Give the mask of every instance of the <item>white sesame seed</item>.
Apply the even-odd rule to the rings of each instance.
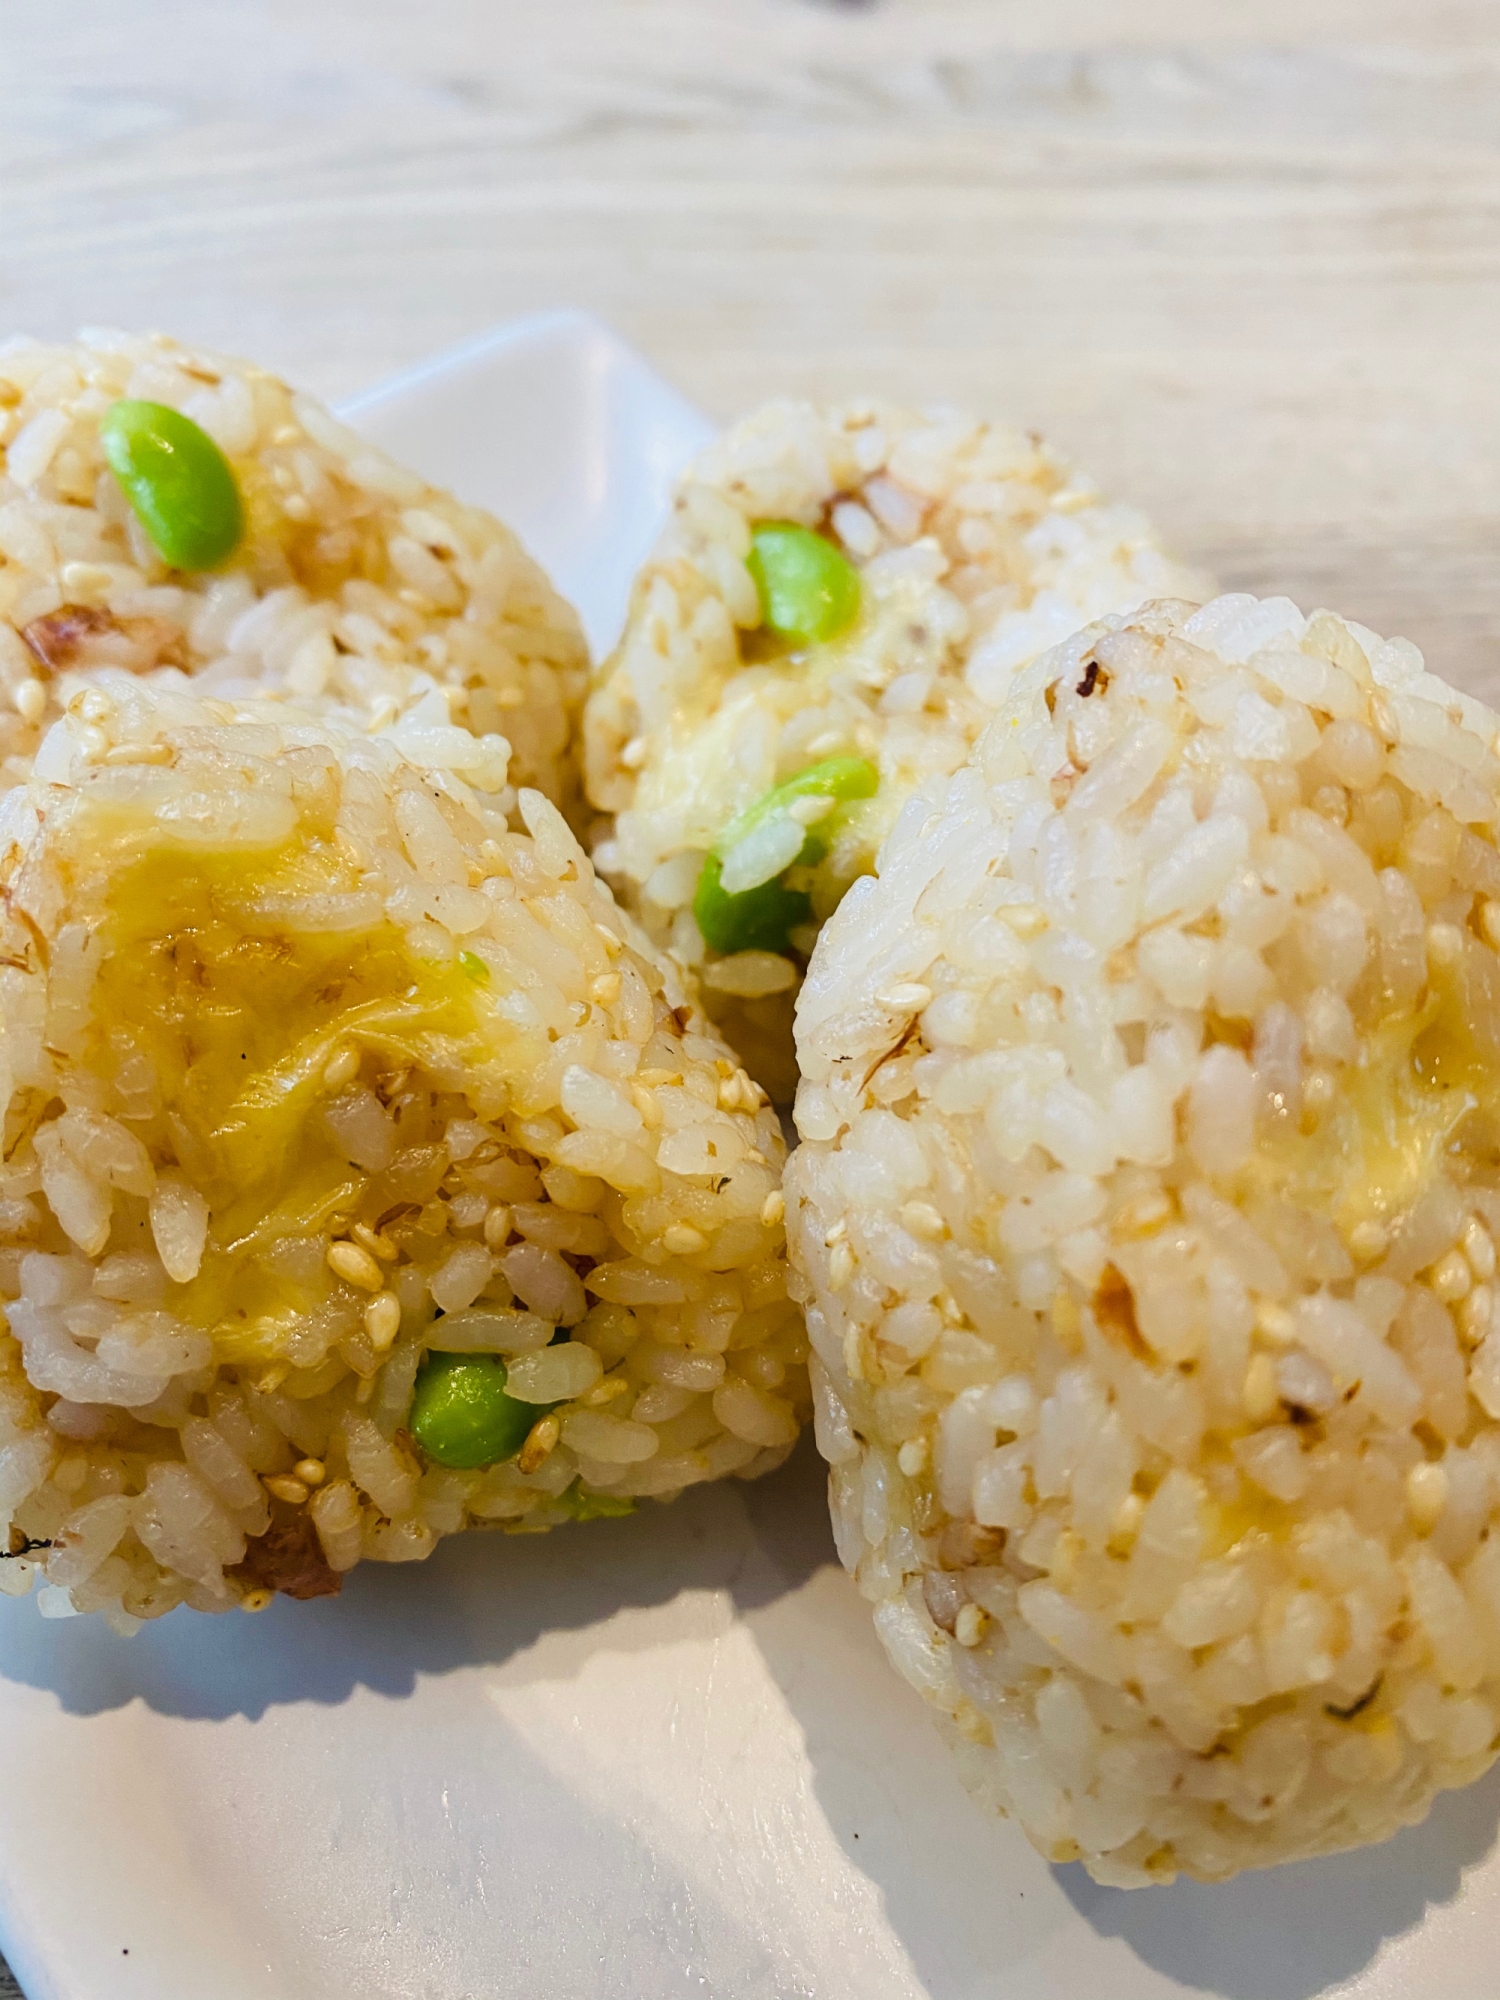
[[[1295,1324],[1290,1313],[1286,1309],[1267,1301],[1259,1306],[1256,1316],[1256,1332],[1273,1347],[1282,1348],[1289,1346],[1295,1338]]]
[[[1373,1220],[1366,1220],[1357,1224],[1349,1231],[1348,1246],[1352,1255],[1361,1263],[1373,1262],[1384,1254],[1389,1244],[1389,1232],[1383,1225]]]
[[[1447,1252],[1433,1268],[1430,1281],[1433,1292],[1446,1303],[1453,1303],[1467,1296],[1472,1288],[1473,1276],[1466,1258],[1456,1249]]]
[[[689,1224],[679,1222],[669,1225],[663,1233],[662,1243],[674,1255],[692,1256],[700,1252],[707,1246],[707,1239],[700,1231]]]
[[[982,1640],[990,1622],[988,1614],[977,1604],[970,1602],[961,1607],[955,1623],[954,1635],[959,1644],[967,1648],[976,1647]]]
[[[108,591],[115,580],[115,573],[107,566],[80,560],[63,563],[60,574],[62,585],[70,600],[75,604],[87,596],[101,597]]]
[[[383,1353],[391,1346],[399,1329],[401,1316],[400,1304],[395,1294],[388,1291],[382,1291],[367,1304],[363,1317],[365,1330],[376,1353]]]
[[[504,1205],[495,1205],[489,1209],[483,1224],[483,1235],[485,1243],[492,1250],[501,1248],[507,1241],[511,1232],[513,1219],[511,1209]]]
[[[1496,1269],[1496,1254],[1493,1239],[1479,1216],[1471,1216],[1463,1231],[1462,1248],[1476,1279],[1487,1282],[1494,1277]]]
[[[907,1440],[901,1447],[897,1455],[899,1470],[909,1478],[919,1477],[927,1468],[931,1456],[926,1438],[918,1437]]]
[[[1429,1533],[1443,1513],[1449,1495],[1449,1479],[1446,1469],[1440,1463],[1424,1463],[1412,1467],[1406,1478],[1406,1493],[1407,1509],[1414,1526],[1422,1533]]]
[[[911,1200],[902,1205],[900,1219],[904,1227],[912,1234],[924,1240],[939,1241],[947,1234],[947,1224],[938,1209],[931,1203],[920,1200]]]
[[[265,1611],[273,1601],[275,1594],[272,1590],[262,1587],[257,1587],[246,1591],[240,1599],[240,1609],[246,1613],[253,1614]]]
[[[919,1013],[929,1005],[933,997],[932,989],[922,982],[901,982],[877,995],[877,1004],[899,1013]]]
[[[79,1490],[86,1482],[90,1469],[89,1459],[85,1453],[78,1451],[66,1453],[58,1463],[52,1475],[51,1483],[61,1491],[69,1493]]]
[[[323,1461],[309,1456],[298,1462],[293,1469],[295,1476],[310,1488],[320,1485],[325,1481],[327,1475],[326,1466]]]
[[[309,1492],[307,1485],[300,1479],[292,1475],[273,1475],[266,1478],[263,1482],[269,1492],[279,1499],[293,1505],[301,1505],[307,1500]]]
[[[560,1433],[560,1419],[550,1414],[541,1418],[531,1429],[517,1457],[517,1468],[524,1475],[537,1470],[556,1446]]]
[[[13,696],[15,706],[25,721],[33,725],[39,724],[47,708],[47,695],[45,686],[40,679],[30,678],[20,683]]]
[[[1476,1286],[1460,1304],[1458,1315],[1461,1330],[1465,1340],[1471,1346],[1477,1346],[1485,1337],[1489,1330],[1493,1316],[1494,1294],[1492,1287],[1486,1284]]]
[[[781,1190],[774,1190],[765,1197],[761,1210],[761,1222],[767,1227],[774,1227],[783,1221],[785,1214],[785,1199]]]
[[[368,1251],[356,1244],[346,1241],[334,1241],[327,1251],[327,1263],[337,1276],[349,1283],[372,1292],[380,1292],[384,1286],[384,1275],[379,1264]]]
[[[1451,966],[1457,963],[1463,952],[1463,934],[1456,926],[1448,923],[1435,923],[1429,926],[1427,933],[1427,945],[1430,958],[1439,965]]]
[[[606,1377],[598,1382],[578,1400],[590,1407],[601,1407],[628,1393],[632,1385],[625,1377]]]
[[[1111,1523],[1111,1542],[1127,1544],[1135,1539],[1146,1507],[1146,1500],[1140,1493],[1133,1490],[1125,1495]]]
[[[393,1261],[398,1255],[397,1247],[387,1236],[363,1222],[355,1222],[350,1231],[350,1236],[373,1256],[382,1261]]]
[[[632,1080],[629,1087],[631,1099],[639,1112],[646,1127],[652,1130],[659,1129],[662,1122],[662,1112],[654,1090],[639,1080]]]

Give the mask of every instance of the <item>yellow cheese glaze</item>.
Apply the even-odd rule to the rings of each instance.
[[[449,1073],[458,1060],[492,1098],[503,1091],[504,1054],[518,1034],[495,1010],[493,989],[457,962],[435,964],[415,956],[374,897],[342,905],[374,918],[356,929],[310,930],[316,903],[294,928],[274,920],[278,900],[360,895],[360,879],[335,844],[301,835],[272,849],[248,852],[193,851],[96,814],[76,829],[82,877],[101,891],[94,911],[102,952],[93,998],[97,1066],[106,1076],[153,1078],[155,1100],[128,1121],[160,1160],[174,1158],[211,1206],[210,1241],[197,1278],[173,1289],[172,1310],[213,1334],[223,1361],[276,1359],[301,1318],[328,1298],[333,1282],[327,1271],[289,1273],[270,1253],[282,1239],[320,1235],[333,1215],[354,1211],[366,1178],[340,1151],[319,1112],[331,1095],[323,1071],[342,1047],[372,1053],[384,1072],[436,1058]]]

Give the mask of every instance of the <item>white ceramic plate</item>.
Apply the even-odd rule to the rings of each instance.
[[[445,1544],[424,1567],[357,1570],[340,1600],[277,1605],[256,1620],[178,1613],[126,1643],[92,1621],[42,1622],[31,1602],[0,1601],[0,1942],[32,2000],[843,2000],[1155,2000],[1196,1992],[1233,2000],[1490,2000],[1498,1991],[1500,1777],[1442,1802],[1427,1825],[1378,1850],[1207,1889],[1191,1886],[1121,1895],[1042,1864],[1015,1832],[984,1817],[961,1791],[916,1698],[884,1667],[864,1608],[832,1558],[819,1468],[806,1448],[772,1480],[694,1491],[673,1506],[532,1540],[479,1536]],[[359,399],[349,414],[417,467],[514,521],[607,644],[679,463],[705,436],[703,420],[600,326],[569,315],[501,331]]]

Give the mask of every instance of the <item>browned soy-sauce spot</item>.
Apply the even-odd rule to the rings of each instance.
[[[261,1535],[247,1541],[245,1559],[228,1573],[240,1581],[303,1601],[340,1593],[343,1577],[326,1561],[313,1519],[304,1511],[282,1503],[275,1508],[270,1527]]]
[[[875,1075],[880,1069],[903,1053],[917,1034],[917,1016],[913,1014],[894,1043],[872,1063],[863,1080],[862,1088],[867,1088]]]
[[[23,641],[46,675],[70,668],[114,666],[141,673],[163,665],[186,666],[186,656],[182,632],[167,620],[151,617],[117,618],[108,611],[95,607],[69,603],[28,623],[21,631]]]
[[[1151,1351],[1138,1329],[1133,1296],[1127,1281],[1115,1264],[1105,1265],[1092,1301],[1095,1318],[1101,1332],[1139,1360],[1151,1360]]]
[[[8,1546],[0,1552],[0,1560],[18,1559],[39,1551],[53,1547],[53,1542],[49,1539],[31,1538],[13,1526],[8,1532]]]
[[[32,620],[21,629],[21,637],[39,664],[50,672],[59,671],[73,663],[86,640],[93,636],[118,630],[116,622],[108,613],[82,605],[64,604],[55,611]]]
[[[1375,1699],[1383,1683],[1383,1675],[1377,1677],[1368,1689],[1349,1706],[1344,1707],[1331,1703],[1324,1703],[1325,1712],[1334,1717],[1346,1721],[1354,1719]]]
[[[938,1539],[937,1553],[940,1566],[945,1572],[998,1563],[1006,1545],[1007,1531],[1002,1528],[985,1527],[971,1521],[952,1521],[944,1527]]]
[[[1109,686],[1109,676],[1096,659],[1089,659],[1086,664],[1083,678],[1077,685],[1075,692],[1079,697],[1088,698],[1096,691],[1103,692]]]

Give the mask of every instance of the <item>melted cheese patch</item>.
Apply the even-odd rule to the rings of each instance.
[[[319,1239],[332,1216],[353,1211],[368,1178],[347,1158],[319,1113],[332,1095],[323,1075],[336,1052],[349,1047],[376,1058],[381,1072],[422,1065],[449,1076],[461,1066],[474,1096],[501,1103],[519,1033],[496,1012],[495,995],[457,965],[420,959],[336,846],[304,837],[266,851],[204,853],[92,815],[75,828],[82,904],[101,950],[92,1000],[89,1066],[115,1081],[128,1124],[160,1159],[173,1159],[210,1204],[210,1238],[198,1277],[171,1290],[170,1309],[213,1334],[225,1361],[270,1360],[285,1352],[299,1321],[329,1299],[333,1283],[319,1261],[284,1254],[288,1239]]]

